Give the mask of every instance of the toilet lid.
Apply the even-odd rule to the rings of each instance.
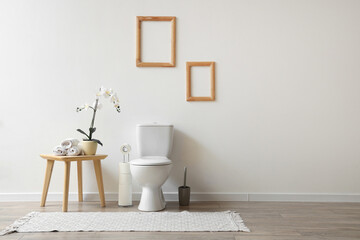
[[[172,163],[170,159],[163,157],[142,157],[144,158],[140,158],[132,160],[130,162],[131,165],[144,166],[155,166],[168,165]]]

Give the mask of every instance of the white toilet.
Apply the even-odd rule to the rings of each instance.
[[[138,209],[142,211],[158,211],[164,209],[166,205],[161,187],[169,176],[172,165],[172,161],[167,157],[171,154],[173,139],[173,125],[159,124],[139,124],[136,128],[138,150],[140,154],[140,158],[132,160],[130,163],[130,168],[132,176],[142,188],[141,198]]]

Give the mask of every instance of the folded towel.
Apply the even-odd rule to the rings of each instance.
[[[70,148],[66,150],[66,155],[71,156],[75,156],[80,155],[82,154],[82,150],[81,146],[74,146],[70,147]]]
[[[66,154],[66,149],[63,147],[59,145],[59,146],[54,147],[53,150],[54,155],[61,156],[67,155]]]
[[[74,146],[77,146],[79,144],[79,140],[78,140],[74,138],[68,138],[61,142],[61,146],[65,148],[66,149],[68,149]]]

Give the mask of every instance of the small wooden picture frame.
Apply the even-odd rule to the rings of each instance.
[[[186,77],[187,75],[186,84],[186,100],[189,101],[214,101],[215,99],[215,62],[186,62]],[[191,68],[195,66],[209,66],[210,68],[210,82],[211,86],[210,91],[210,96],[194,97],[192,96],[191,91]]]
[[[136,47],[136,66],[139,67],[175,67],[176,51],[176,17],[166,16],[137,16],[136,21],[137,26]],[[141,26],[142,21],[167,21],[171,22],[171,57],[170,62],[142,62],[141,57]]]

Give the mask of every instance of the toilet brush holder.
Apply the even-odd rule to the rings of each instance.
[[[190,187],[188,186],[181,186],[178,188],[179,204],[181,206],[189,206],[190,200]]]
[[[184,170],[184,182],[182,187],[181,185],[178,189],[179,205],[182,206],[189,206],[190,200],[190,194],[191,190],[189,186],[186,186],[187,171],[187,167],[185,167]]]

